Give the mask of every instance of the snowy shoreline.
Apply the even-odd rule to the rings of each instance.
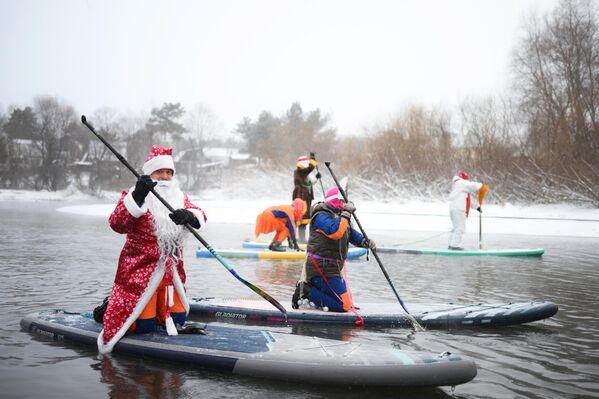
[[[586,208],[564,204],[519,206],[509,205],[501,206],[491,204],[484,207],[483,220],[486,234],[509,234],[584,237],[599,237],[599,209]],[[447,204],[441,201],[424,203],[416,201],[402,203],[364,200],[356,201],[358,217],[363,226],[368,229],[442,232],[450,230],[450,222],[447,213]],[[113,209],[121,193],[113,192],[102,193],[103,199],[73,190],[65,190],[56,192],[12,190],[0,190],[0,201],[14,201],[25,202],[48,201],[57,203],[57,211],[74,214],[101,217],[107,217]],[[192,200],[206,211],[209,223],[230,223],[253,224],[257,214],[268,206],[288,203],[287,198],[233,199],[218,190],[212,190],[201,196],[191,196]],[[473,211],[467,223],[467,231],[477,231],[479,220],[477,211]]]

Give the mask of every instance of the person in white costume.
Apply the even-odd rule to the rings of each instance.
[[[489,189],[489,185],[471,181],[468,173],[460,170],[452,179],[452,186],[449,198],[449,212],[452,224],[452,229],[450,233],[448,250],[464,250],[460,245],[466,226],[466,220],[469,214],[469,210],[472,208],[482,213],[481,205],[484,198]],[[476,197],[472,201],[472,196]]]

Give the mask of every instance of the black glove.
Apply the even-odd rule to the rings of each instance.
[[[169,214],[169,216],[174,223],[178,225],[191,224],[195,219],[195,218],[194,214],[190,211],[186,209],[178,209],[173,212],[174,213]]]
[[[94,320],[98,323],[103,323],[103,317],[106,311],[109,301],[109,296],[105,297],[102,304],[95,308],[94,308],[93,312],[93,316]]]
[[[479,205],[476,210],[480,213],[482,213],[482,209]]]
[[[316,159],[315,156],[315,152],[310,152],[310,159],[314,160]]]
[[[364,238],[361,243],[361,247],[366,248],[368,248],[373,251],[376,250],[376,245],[374,241],[370,239]]]
[[[322,176],[321,176],[320,172],[317,172],[315,176],[317,179],[321,179]]]
[[[350,201],[346,203],[344,207],[344,210],[350,212],[350,213],[354,213],[356,210],[356,208],[353,202],[351,201]]]
[[[341,213],[341,217],[343,217],[347,219],[349,222],[351,219],[351,213],[349,211],[345,210]]]
[[[132,196],[136,203],[140,206],[144,203],[145,199],[153,187],[156,186],[157,182],[153,181],[149,175],[141,175],[138,179],[136,183],[134,191],[132,192]]]

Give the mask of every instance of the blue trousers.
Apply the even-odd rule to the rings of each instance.
[[[311,278],[310,282],[312,287],[311,288],[309,300],[319,307],[328,307],[329,311],[340,312],[344,312],[343,302],[338,298],[343,298],[346,291],[345,281],[339,277],[327,277],[328,285],[321,276],[316,276]],[[334,293],[330,290],[333,289]]]

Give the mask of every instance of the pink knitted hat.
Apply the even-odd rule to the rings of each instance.
[[[338,188],[339,187],[331,187],[326,193],[325,201],[332,206],[336,208],[341,209],[341,205],[340,202],[343,198]]]

